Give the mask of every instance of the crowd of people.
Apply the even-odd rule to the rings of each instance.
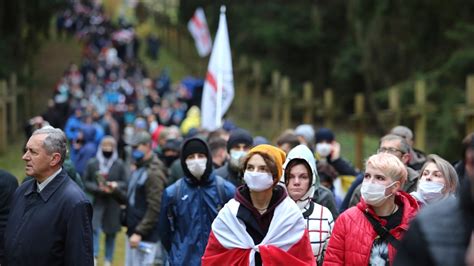
[[[274,142],[227,121],[216,131],[208,132],[200,128],[199,81],[188,80],[173,86],[166,73],[152,80],[137,56],[138,42],[132,27],[122,19],[117,27],[105,16],[100,6],[93,3],[73,1],[71,7],[58,15],[57,28],[79,38],[84,45],[82,65],[71,64],[57,83],[46,112],[29,120],[25,126],[26,140],[24,157],[26,177],[19,188],[14,176],[0,169],[0,265],[95,265],[104,246],[104,265],[296,265],[474,265],[474,132],[463,139],[462,159],[452,164],[436,154],[427,155],[413,147],[413,133],[407,126],[396,126],[380,138],[379,147],[366,161],[364,169],[357,169],[341,155],[341,147],[333,130],[305,124],[286,130]],[[116,237],[126,227],[125,262],[114,260]],[[103,233],[104,245],[99,244]]]

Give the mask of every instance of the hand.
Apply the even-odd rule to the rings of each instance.
[[[117,190],[115,189],[118,187],[118,183],[115,181],[110,181],[106,183],[107,187],[110,188],[111,191]]]
[[[137,248],[142,239],[141,235],[137,234],[136,235],[135,233],[131,235],[129,239],[130,247],[133,248]]]
[[[110,187],[106,185],[100,184],[99,187],[100,190],[105,193],[111,193],[112,191]]]
[[[336,160],[340,158],[340,145],[337,141],[333,141],[332,143],[332,147],[331,160]]]

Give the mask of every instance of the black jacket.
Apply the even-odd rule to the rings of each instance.
[[[92,206],[81,189],[69,178],[64,169],[38,194],[37,190],[36,180],[31,180],[24,183],[17,189],[13,197],[10,215],[5,232],[5,243],[6,265],[24,266],[35,265],[40,266],[69,265],[93,266],[92,237]]]

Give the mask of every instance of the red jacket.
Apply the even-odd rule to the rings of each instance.
[[[361,201],[356,206],[349,209],[340,215],[337,220],[334,227],[325,256],[323,265],[368,265],[373,242],[378,235],[371,224],[363,212],[366,210],[384,225],[386,224],[386,221],[381,219],[376,216],[372,208],[367,205],[361,197]],[[400,191],[395,197],[395,201],[398,206],[403,205],[403,214],[401,224],[395,228],[389,231],[394,237],[400,240],[408,228],[410,220],[415,216],[419,208],[415,199],[407,193]],[[389,243],[389,261],[393,262],[397,250]]]

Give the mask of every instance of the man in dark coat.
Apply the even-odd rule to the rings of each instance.
[[[13,194],[18,186],[18,182],[15,176],[6,171],[0,169],[0,265],[4,264],[4,244],[3,242],[4,232],[7,221],[10,208],[10,205]]]
[[[92,239],[92,208],[91,204],[83,192],[68,176],[62,165],[66,156],[66,147],[67,143],[65,135],[61,130],[47,126],[34,132],[26,146],[26,151],[22,158],[26,163],[25,171],[27,176],[31,176],[35,179],[23,183],[16,191],[13,196],[10,214],[5,231],[5,249],[6,265],[82,265],[93,266]]]

